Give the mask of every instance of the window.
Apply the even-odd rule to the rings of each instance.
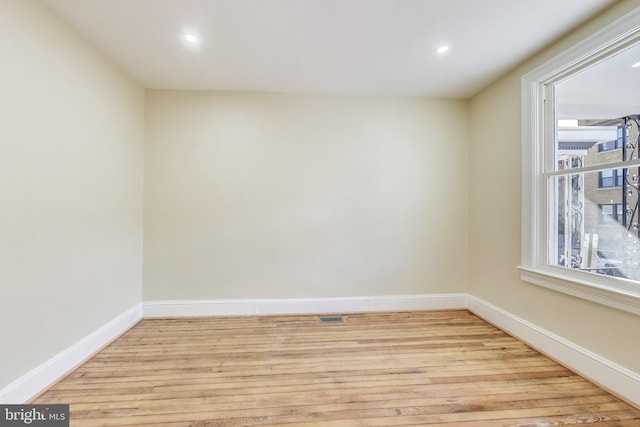
[[[614,150],[618,149],[622,149],[623,145],[622,128],[618,128],[617,136],[616,140],[608,141],[598,145],[598,152],[605,152]]]
[[[621,187],[623,184],[623,169],[617,169],[615,170],[610,170],[600,171],[599,173],[598,188],[604,188]]]
[[[640,58],[640,7],[560,55],[522,77],[522,175],[523,181],[521,278],[528,282],[631,312],[640,314],[640,67],[632,67]]]
[[[618,140],[610,141],[606,142],[599,145],[598,147],[598,151],[601,152],[611,151],[617,149],[621,149],[622,147],[622,143],[621,139],[616,139]]]
[[[609,225],[614,224],[623,224],[623,204],[600,204],[599,207],[601,214],[599,224]]]

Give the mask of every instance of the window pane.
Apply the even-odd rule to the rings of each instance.
[[[600,224],[607,223],[613,221],[623,224],[624,218],[622,208],[622,204],[600,204],[599,206],[601,211]]]
[[[607,204],[604,204],[600,205],[602,213],[605,216],[612,217],[614,213],[614,206],[616,206],[617,205]]]
[[[622,149],[624,141],[623,136],[623,127],[619,126],[617,130],[617,139],[599,144],[598,145],[598,152],[613,151],[611,150]]]
[[[550,201],[550,231],[549,264],[606,275],[640,280],[640,262],[638,220],[638,192],[632,184],[603,190],[597,185],[605,176],[615,180],[617,173],[614,169],[601,172],[579,173],[563,176],[550,177],[549,190],[553,197]],[[638,167],[627,169],[625,176],[628,182],[637,182],[640,172]]]
[[[640,114],[640,67],[631,67],[640,57],[640,44],[636,44],[598,63],[572,75],[554,85],[555,99],[554,111],[557,119],[555,149],[557,170],[579,167],[600,166],[623,161],[631,160],[632,145],[638,140],[638,127],[637,120]],[[567,157],[579,156],[585,161],[578,167],[575,162],[567,162]],[[605,183],[605,187],[615,186],[615,179]]]
[[[633,156],[633,147],[639,136],[638,122],[634,119],[637,115],[611,119],[587,120],[559,120],[557,130],[557,145],[556,150],[557,170],[605,165],[628,160]],[[576,126],[568,126],[573,122]]]
[[[602,188],[621,187],[623,184],[623,169],[619,169],[615,170],[607,170],[599,172],[598,188]]]

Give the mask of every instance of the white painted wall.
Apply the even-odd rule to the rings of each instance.
[[[334,297],[464,292],[467,281],[467,204],[468,162],[467,105],[464,101],[354,96],[156,91],[146,92],[144,300]]]
[[[144,122],[144,90],[75,35],[37,0],[0,0],[0,344],[0,389],[141,301],[142,221],[142,185]]]

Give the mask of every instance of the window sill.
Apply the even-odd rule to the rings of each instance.
[[[568,270],[558,267],[536,268],[519,266],[521,280],[566,294],[635,314],[640,315],[640,290],[624,289],[610,285],[606,282],[612,281],[620,283],[620,279],[611,279],[598,275]],[[629,288],[638,286],[633,282],[629,282]]]

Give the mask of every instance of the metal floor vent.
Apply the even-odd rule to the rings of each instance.
[[[344,324],[345,320],[344,316],[318,316],[318,322],[321,324]]]

